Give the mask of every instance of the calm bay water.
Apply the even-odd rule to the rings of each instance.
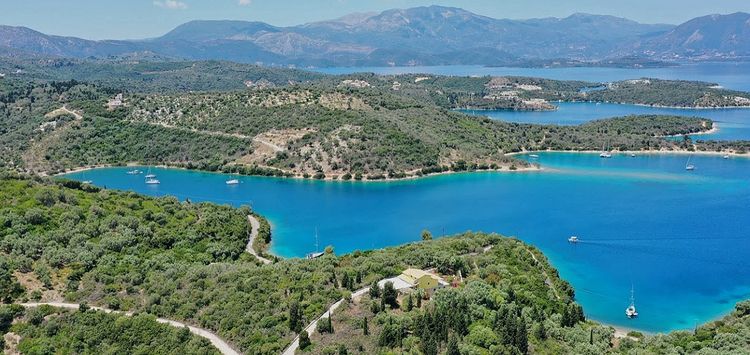
[[[485,116],[495,119],[513,122],[546,124],[577,125],[594,120],[622,116],[651,114],[672,115],[709,118],[716,122],[719,128],[716,133],[705,135],[695,135],[693,139],[712,140],[750,140],[750,109],[741,108],[729,109],[685,109],[663,108],[622,104],[578,102],[574,103],[555,103],[559,110],[538,112],[530,111],[496,110],[458,110],[467,114]]]
[[[516,236],[540,248],[573,286],[589,317],[613,324],[656,332],[677,329],[692,329],[696,323],[705,322],[731,310],[735,302],[750,298],[750,266],[747,261],[750,239],[750,159],[736,158],[725,160],[717,156],[694,156],[691,162],[698,167],[694,172],[685,172],[686,155],[645,155],[634,158],[618,155],[605,161],[594,154],[542,153],[538,160],[548,171],[524,173],[476,173],[445,175],[410,181],[374,183],[308,181],[257,177],[239,177],[241,185],[226,186],[228,175],[169,169],[153,169],[163,184],[156,186],[144,185],[142,176],[126,175],[127,168],[107,168],[72,174],[68,178],[93,181],[95,185],[159,196],[166,195],[235,205],[250,204],[273,223],[273,252],[286,257],[298,257],[314,250],[314,234],[317,227],[321,246],[333,245],[338,253],[396,245],[417,240],[422,229],[428,229],[437,235],[458,233],[468,230],[494,232]],[[624,315],[631,285],[635,287],[637,305],[642,317],[628,321]],[[566,242],[570,235],[578,235],[582,242],[575,246]]]
[[[636,69],[587,67],[575,68],[512,68],[508,67],[460,66],[424,66],[402,67],[338,67],[313,69],[319,72],[331,74],[347,74],[361,72],[370,72],[378,74],[396,74],[419,73],[438,75],[471,76],[501,76],[505,75],[539,77],[560,80],[579,80],[595,82],[608,82],[647,77],[652,78],[676,80],[691,80],[717,83],[727,88],[737,90],[750,91],[750,63],[745,62],[737,63],[708,63],[688,64],[675,67]]]

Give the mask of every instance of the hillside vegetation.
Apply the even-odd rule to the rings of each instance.
[[[368,83],[372,87],[395,94],[414,98],[421,102],[431,102],[441,107],[451,109],[540,111],[557,109],[556,102],[576,102],[585,101],[693,108],[744,107],[750,107],[750,93],[724,89],[719,84],[693,81],[665,80],[647,78],[606,83],[600,83],[580,81],[567,81],[513,76],[493,77],[460,77],[423,74],[414,74],[382,76],[371,74],[353,74],[345,77],[346,80],[357,80]],[[328,77],[312,82],[332,84],[343,78]]]
[[[716,84],[702,82],[661,80],[655,79],[639,79],[622,81],[609,84],[602,90],[591,91],[584,96],[589,100],[601,102],[631,103],[655,106],[685,107],[693,108],[750,107],[750,93],[723,89]]]
[[[276,169],[296,176],[345,177],[361,175],[369,178],[417,175],[436,171],[522,167],[523,163],[509,159],[505,154],[527,150],[544,150],[548,149],[581,150],[600,149],[606,143],[618,149],[628,150],[674,148],[673,144],[657,137],[671,134],[697,132],[710,129],[712,122],[703,119],[662,116],[640,116],[598,121],[575,127],[508,123],[470,116],[421,103],[413,98],[406,98],[369,88],[327,89],[297,87],[238,93],[171,95],[154,95],[134,97],[128,119],[162,126],[179,127],[205,132],[216,132],[255,139],[254,152],[234,162],[235,165],[251,165]]]
[[[155,94],[124,93],[109,87],[75,81],[36,83],[11,80],[0,81],[0,138],[2,154],[0,165],[23,171],[51,174],[83,166],[114,165],[131,163],[160,164],[196,169],[260,175],[291,176],[309,178],[378,180],[389,178],[402,178],[447,171],[488,170],[511,170],[527,168],[528,163],[508,157],[508,153],[532,150],[594,150],[606,146],[621,150],[717,149],[740,152],[747,148],[743,142],[725,144],[666,141],[660,136],[701,132],[711,129],[712,122],[706,119],[665,116],[639,116],[597,121],[578,126],[517,124],[470,116],[448,109],[474,97],[471,93],[482,88],[512,86],[517,88],[520,102],[531,100],[535,106],[550,100],[563,100],[590,83],[521,78],[461,78],[402,76],[414,82],[394,90],[386,77],[362,75],[344,79],[329,76],[314,82],[281,87],[258,87],[243,91]]]
[[[156,92],[223,91],[282,86],[321,79],[325,75],[307,71],[279,68],[270,68],[256,65],[219,61],[172,61],[156,58],[136,58],[89,60],[52,57],[31,58],[27,57],[16,58],[0,56],[0,73],[4,73],[11,79],[27,81],[43,82],[76,80],[116,89],[123,92]]]
[[[157,323],[155,317],[150,315],[135,315],[131,317],[89,310],[74,311],[57,309],[47,306],[26,310],[20,307],[0,305],[0,327],[3,333],[8,332],[5,345],[6,349],[13,349],[23,354],[173,354],[181,353],[188,354],[220,354],[209,341],[191,334],[187,328],[177,329],[168,325]],[[14,325],[6,324],[9,318],[17,320]]]
[[[433,270],[455,285],[439,291],[431,300],[395,296],[387,288],[347,302],[333,317],[331,330],[322,325],[305,352],[325,354],[341,350],[370,352],[467,353],[551,354],[566,353],[596,354],[617,353],[741,353],[748,345],[750,312],[747,303],[740,303],[732,315],[691,332],[679,332],[654,337],[631,334],[634,339],[613,341],[613,329],[584,319],[584,310],[574,302],[574,292],[538,250],[515,239],[492,234],[473,233],[379,250],[336,256],[331,252],[316,260],[291,259],[264,266],[243,252],[248,230],[245,215],[251,211],[207,204],[181,203],[172,198],[148,198],[129,193],[101,190],[74,182],[31,179],[7,173],[0,178],[0,199],[10,202],[0,208],[0,285],[1,303],[29,300],[74,302],[152,314],[128,318],[94,312],[67,312],[44,307],[24,312],[12,307],[0,307],[0,330],[21,336],[19,348],[31,353],[44,353],[48,348],[85,350],[95,346],[138,352],[139,348],[158,353],[171,348],[187,351],[209,351],[204,341],[188,337],[186,332],[154,324],[153,316],[185,321],[214,331],[246,354],[278,354],[301,329],[336,300],[350,297],[351,292],[412,267]],[[368,322],[367,334],[362,323]]]
[[[248,353],[278,353],[291,339],[293,333],[288,324],[289,303],[296,302],[302,311],[305,323],[320,314],[326,306],[350,291],[399,272],[407,267],[436,268],[447,274],[462,273],[464,278],[490,278],[497,289],[517,294],[522,302],[550,314],[559,312],[573,299],[570,286],[559,279],[546,261],[536,263],[531,256],[544,260],[540,253],[516,240],[493,235],[473,234],[384,250],[352,254],[340,257],[329,255],[314,261],[294,259],[263,267],[243,252],[247,234],[246,210],[203,204],[180,203],[171,198],[152,199],[131,194],[100,190],[71,182],[53,183],[5,175],[0,186],[1,199],[12,202],[0,209],[0,254],[4,271],[0,276],[3,294],[11,295],[5,302],[20,299],[65,300],[69,302],[86,302],[114,309],[144,311],[159,316],[187,321],[214,330]],[[542,269],[551,277],[547,284]],[[495,245],[490,251],[482,252],[488,245]]]

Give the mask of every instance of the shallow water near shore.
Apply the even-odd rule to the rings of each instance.
[[[65,177],[81,180],[92,180],[95,185],[158,196],[169,195],[184,199],[241,205],[249,204],[273,223],[272,252],[285,257],[300,257],[315,250],[315,229],[319,233],[320,248],[332,244],[339,253],[397,245],[418,240],[422,229],[430,229],[436,236],[463,232],[467,230],[494,232],[517,237],[542,249],[565,280],[570,281],[588,316],[607,323],[652,332],[687,329],[730,311],[736,302],[750,297],[750,266],[747,262],[750,239],[750,158],[723,159],[719,156],[694,156],[691,161],[698,168],[692,172],[685,171],[686,155],[616,155],[611,159],[601,159],[595,154],[565,153],[539,153],[539,158],[519,157],[540,162],[546,171],[521,173],[495,172],[452,174],[398,182],[329,182],[227,175],[174,169],[153,169],[162,185],[145,185],[142,176],[126,175],[127,167],[105,168],[71,174]],[[642,317],[633,321],[625,318],[631,284],[635,288],[636,304]],[[578,235],[581,242],[574,246],[566,241],[569,236]],[[235,177],[242,183],[230,187],[224,182]]]

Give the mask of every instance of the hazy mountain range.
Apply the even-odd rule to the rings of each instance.
[[[628,57],[652,60],[738,59],[750,56],[750,14],[711,15],[694,19],[678,26],[662,24],[643,24],[617,17],[585,14],[577,14],[564,18],[547,18],[524,20],[497,19],[479,15],[457,8],[430,6],[351,15],[342,18],[290,27],[279,27],[260,22],[232,21],[192,21],[179,26],[161,37],[143,40],[113,40],[97,41],[44,34],[25,27],[0,26],[0,54],[19,52],[66,57],[153,56],[188,59],[218,59],[242,62],[288,65],[315,66],[415,65],[463,64],[501,65],[522,60],[565,60],[596,61]]]

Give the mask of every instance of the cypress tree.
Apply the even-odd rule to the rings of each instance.
[[[302,351],[303,350],[310,346],[311,342],[308,333],[304,331],[300,333],[299,338],[299,347]]]
[[[380,296],[380,289],[377,283],[375,282],[373,282],[370,287],[369,294],[372,299],[379,298]]]
[[[522,354],[528,354],[528,339],[525,319],[523,317],[519,317],[517,322],[516,335],[516,347],[520,350]]]
[[[393,310],[399,307],[397,300],[398,294],[391,281],[385,283],[382,294],[382,298],[385,304],[389,304]]]
[[[413,308],[413,299],[411,294],[409,294],[406,301],[406,311],[408,312],[412,310]]]
[[[302,329],[302,313],[299,306],[298,302],[295,301],[290,304],[289,313],[289,329],[295,333],[299,333]]]
[[[455,336],[451,336],[448,342],[446,351],[446,355],[460,355],[460,350],[459,350],[457,338]]]
[[[363,335],[369,335],[369,332],[368,321],[367,317],[364,317],[363,320]]]
[[[545,340],[547,337],[546,329],[543,321],[542,321],[536,329],[534,334],[537,339],[541,340]]]

